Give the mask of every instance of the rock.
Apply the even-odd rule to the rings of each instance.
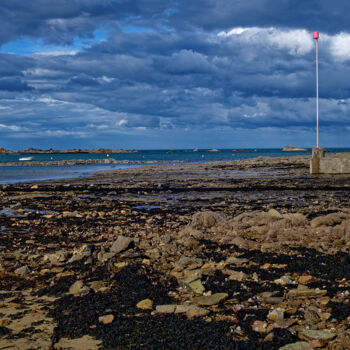
[[[274,209],[270,209],[267,213],[268,216],[273,220],[278,220],[283,219],[283,215],[278,212],[278,211]]]
[[[327,294],[327,290],[311,289],[293,289],[288,292],[288,296],[291,297],[300,298],[315,297],[319,297],[324,296]]]
[[[283,297],[267,297],[265,298],[264,299],[265,303],[272,305],[281,304],[283,301]]]
[[[297,342],[295,343],[289,344],[279,348],[279,350],[313,350],[313,348],[306,342]]]
[[[16,269],[14,272],[18,275],[25,275],[30,273],[30,270],[27,265],[25,265],[21,267]]]
[[[68,211],[63,211],[62,214],[62,218],[82,218],[83,216],[77,212],[76,211],[72,212]]]
[[[110,288],[107,282],[101,281],[94,281],[90,283],[89,284],[90,288],[95,292],[104,292],[109,290]]]
[[[115,242],[112,245],[110,249],[110,252],[118,254],[118,253],[123,251],[129,248],[133,242],[133,239],[129,237],[121,236],[119,236]]]
[[[319,323],[321,320],[321,318],[318,313],[317,308],[311,306],[304,311],[304,318],[305,320],[304,324],[313,325]]]
[[[179,314],[186,313],[186,314],[189,318],[200,317],[206,316],[210,311],[200,307],[193,305],[174,305],[170,304],[172,305],[158,305],[156,308],[156,312],[159,313],[168,313],[173,314],[171,313]]]
[[[78,279],[69,289],[69,293],[76,296],[83,296],[89,293],[90,289],[90,288],[85,285],[84,285],[83,281],[79,280]]]
[[[300,339],[307,340],[316,340],[327,341],[331,340],[335,338],[336,334],[331,332],[327,330],[317,330],[303,329],[298,332],[298,336]]]
[[[181,257],[178,261],[176,261],[174,268],[175,271],[182,271],[185,269],[192,270],[200,267],[204,264],[203,263],[202,259],[194,257],[182,256]]]
[[[243,237],[234,237],[236,238],[232,239],[230,243],[236,245],[240,248],[242,249],[253,250],[258,249],[258,243],[252,240],[241,238]]]
[[[331,341],[328,345],[328,349],[331,350],[341,350],[350,349],[350,335],[348,331],[337,335],[336,340]]]
[[[246,258],[238,258],[234,256],[231,256],[227,258],[225,262],[226,265],[230,264],[234,264],[238,266],[240,266],[244,264],[249,263],[249,260]]]
[[[306,148],[298,147],[290,146],[286,146],[281,150],[284,151],[307,151],[307,149]]]
[[[153,307],[153,301],[149,299],[145,299],[137,303],[136,307],[143,310],[152,309]]]
[[[114,319],[114,315],[110,314],[106,315],[104,315],[99,317],[99,322],[105,324],[110,324]]]
[[[113,252],[108,252],[100,251],[97,256],[98,260],[102,263],[104,263],[109,260],[115,256],[115,253]]]
[[[189,249],[195,249],[199,247],[200,246],[200,242],[196,239],[193,237],[185,237],[187,238],[183,238],[179,243],[181,242],[183,246],[184,246]]]
[[[196,304],[200,305],[209,306],[218,304],[226,299],[227,299],[228,295],[227,293],[215,293],[215,294],[208,296],[202,296],[193,298],[193,302]]]
[[[247,274],[243,273],[245,272],[239,271],[240,272],[233,270],[225,270],[222,272],[229,275],[229,280],[233,280],[241,282],[247,280]]]
[[[66,249],[62,249],[52,254],[46,254],[43,259],[45,261],[49,261],[51,264],[56,265],[62,265],[66,260],[69,254],[67,250]]]
[[[84,245],[78,249],[75,249],[73,252],[73,256],[66,262],[68,263],[72,263],[76,261],[82,260],[83,258],[91,256],[92,250],[90,246],[85,244],[86,245]]]
[[[156,312],[159,313],[174,313],[176,308],[176,305],[174,304],[170,304],[168,305],[160,305],[156,306]]]
[[[202,308],[197,306],[191,305],[186,312],[186,314],[188,318],[201,317],[208,315],[210,311],[204,308]]]
[[[278,308],[271,310],[267,316],[269,320],[276,321],[280,321],[284,319],[284,313],[286,311],[282,308]]]
[[[316,228],[320,226],[334,226],[341,223],[344,220],[349,220],[350,218],[350,214],[341,212],[337,212],[339,213],[332,213],[324,216],[316,217],[316,218],[312,220],[310,224],[312,228]]]
[[[273,281],[277,284],[284,285],[282,286],[289,284],[294,284],[294,282],[290,277],[289,275],[285,275],[280,278]]]
[[[275,329],[276,328],[280,328],[284,329],[288,328],[297,322],[297,320],[295,319],[282,319],[284,320],[279,320],[275,321],[273,325]]]
[[[200,240],[204,238],[204,235],[202,231],[195,229],[189,226],[185,226],[180,232],[179,230],[179,237],[192,237],[198,240]]]
[[[199,212],[193,215],[192,220],[191,224],[190,222],[190,227],[195,229],[210,228],[219,224],[221,224],[225,222],[226,221],[224,217],[220,214],[215,212],[207,211],[203,211],[205,212]]]
[[[260,333],[268,333],[268,332],[272,331],[273,327],[270,325],[269,325],[264,321],[258,320],[256,320],[252,323],[251,327],[253,331]]]
[[[183,282],[187,289],[188,289],[192,292],[198,295],[200,295],[204,293],[205,289],[201,282],[202,281],[198,278],[193,279],[191,278],[187,278],[189,279],[185,279]]]
[[[313,276],[309,275],[303,275],[299,277],[298,281],[300,284],[305,285],[312,282],[315,282],[316,280]]]
[[[167,244],[171,243],[174,239],[174,237],[172,235],[168,234],[166,234],[166,235],[162,237],[162,239],[163,243]]]

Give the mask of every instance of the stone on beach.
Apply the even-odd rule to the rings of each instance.
[[[312,298],[324,296],[327,294],[327,290],[311,289],[306,289],[293,289],[289,291],[288,295],[289,297],[300,298],[308,298],[306,297]]]
[[[114,241],[110,249],[110,252],[113,253],[117,254],[129,248],[133,242],[133,239],[129,237],[121,236],[119,236],[116,241]]]
[[[225,219],[223,215],[219,213],[209,211],[205,211],[203,212],[199,212],[193,215],[192,220],[190,224],[190,227],[197,229],[210,228],[219,224],[225,223]]]
[[[279,350],[313,350],[313,347],[306,342],[295,342],[297,343],[288,344],[284,346],[279,348]]]
[[[114,315],[110,314],[106,315],[104,315],[99,317],[99,322],[105,324],[110,324],[114,319]]]
[[[149,299],[145,299],[137,303],[137,308],[145,310],[152,309],[153,307],[153,301]]]
[[[316,340],[322,340],[327,341],[331,340],[336,337],[336,334],[327,330],[319,330],[303,329],[305,330],[300,330],[298,333],[299,338],[303,339]]]
[[[185,314],[190,318],[198,317],[202,317],[207,315],[211,312],[210,311],[204,308],[199,307],[195,305],[180,305],[173,304],[169,305],[160,305],[156,306],[156,313],[167,314]]]
[[[69,289],[69,293],[76,296],[83,296],[89,293],[90,289],[90,288],[85,285],[84,285],[83,281],[79,280],[72,284]]]
[[[15,273],[18,275],[26,275],[30,273],[30,270],[28,266],[26,265],[23,266],[15,270]]]
[[[205,306],[209,306],[218,304],[226,299],[227,299],[228,295],[227,293],[216,293],[209,296],[202,296],[193,298],[193,302],[196,304]]]

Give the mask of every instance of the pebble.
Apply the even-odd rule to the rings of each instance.
[[[280,321],[284,319],[284,314],[285,310],[281,308],[278,308],[271,310],[268,315],[268,319],[274,321]]]
[[[83,296],[89,293],[90,289],[90,288],[85,285],[84,285],[83,281],[79,280],[72,284],[69,289],[69,293],[76,296]]]
[[[109,315],[104,315],[99,317],[99,322],[104,324],[108,324],[112,323],[114,319],[114,315],[112,314],[107,314]]]
[[[18,275],[25,275],[30,273],[30,270],[28,266],[26,265],[25,265],[21,267],[16,269],[14,272]]]
[[[149,299],[145,299],[137,303],[137,308],[145,310],[150,309],[154,308],[153,307],[153,301]]]

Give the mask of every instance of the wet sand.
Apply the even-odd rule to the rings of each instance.
[[[281,349],[307,348],[350,349],[350,308],[349,299],[350,269],[350,176],[310,176],[308,168],[309,157],[288,157],[202,164],[179,164],[102,172],[87,178],[0,186],[0,348],[19,349]]]

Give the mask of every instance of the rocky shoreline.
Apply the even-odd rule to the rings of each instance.
[[[308,168],[309,157],[286,157],[281,158],[261,158],[246,161],[155,166],[102,172],[88,178],[0,186],[0,343],[4,348],[39,349],[213,349],[350,349],[350,255],[350,176],[310,176]]]
[[[113,158],[105,158],[103,159],[74,159],[70,160],[48,161],[28,161],[12,162],[0,163],[0,166],[22,166],[26,167],[35,166],[56,166],[77,165],[81,165],[102,164],[150,164],[173,163],[187,163],[192,161],[186,160],[172,160],[168,161],[160,160],[141,161],[135,160],[117,160]]]

